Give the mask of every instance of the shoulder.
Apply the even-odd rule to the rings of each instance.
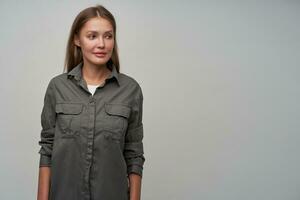
[[[127,74],[121,73],[120,72],[118,76],[121,83],[121,84],[128,85],[134,87],[139,87],[139,88],[141,87],[139,82],[137,81],[139,80],[137,80],[131,76]]]
[[[66,72],[64,73],[63,73],[56,75],[51,78],[50,79],[48,83],[49,86],[51,87],[55,87],[60,85],[61,84],[66,83],[64,82],[68,81],[68,76]]]
[[[138,80],[127,74],[121,73],[120,72],[118,76],[119,78],[120,85],[133,94],[138,98],[143,98],[141,83]]]
[[[66,72],[64,73],[63,73],[56,75],[55,76],[51,78],[50,82],[57,83],[57,82],[66,81],[68,77],[67,72]]]

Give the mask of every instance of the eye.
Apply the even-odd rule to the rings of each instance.
[[[89,35],[88,38],[90,39],[94,39],[95,37],[95,35]]]
[[[105,36],[107,39],[111,39],[112,37],[112,35],[107,35]]]

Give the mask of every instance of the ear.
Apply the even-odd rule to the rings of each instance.
[[[74,36],[74,40],[73,40],[75,45],[79,47],[80,47],[80,43],[79,38],[76,33]]]

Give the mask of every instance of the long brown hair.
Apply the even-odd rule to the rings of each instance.
[[[111,24],[113,28],[114,34],[114,46],[111,58],[109,60],[106,65],[110,69],[112,69],[112,64],[116,67],[118,74],[120,70],[119,61],[118,50],[116,38],[116,23],[114,17],[106,8],[101,5],[95,5],[97,6],[89,7],[81,11],[76,17],[73,23],[71,28],[67,45],[66,50],[66,54],[64,66],[64,71],[67,70],[67,72],[71,71],[78,64],[83,61],[82,52],[81,53],[81,48],[75,45],[74,43],[74,39],[75,35],[79,33],[84,24],[90,19],[95,17],[99,17],[99,16],[109,21]]]

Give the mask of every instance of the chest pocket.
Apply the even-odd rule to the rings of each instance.
[[[71,137],[80,133],[81,125],[81,113],[83,108],[83,104],[79,103],[57,103],[55,108],[57,115],[57,122],[58,128],[60,131],[62,137]]]
[[[113,139],[121,139],[125,134],[126,128],[127,130],[129,115],[130,117],[131,108],[125,105],[108,103],[105,103],[104,106],[105,110],[103,122],[103,129],[109,131]]]

